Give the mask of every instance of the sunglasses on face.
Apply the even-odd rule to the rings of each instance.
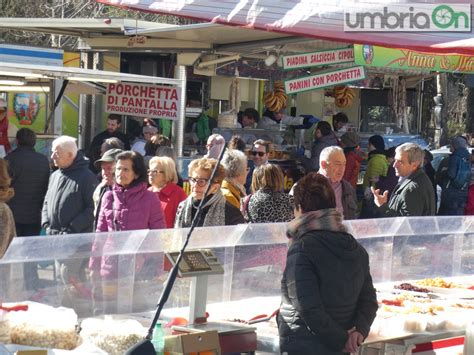
[[[164,171],[158,170],[148,170],[148,174],[152,175],[156,175],[160,173],[164,174]]]
[[[196,178],[190,177],[189,179],[190,183],[195,184],[196,184],[200,187],[202,187],[206,186],[206,185],[209,180],[210,179],[200,178]]]
[[[266,153],[264,152],[260,152],[252,151],[252,155],[255,156],[263,157]]]

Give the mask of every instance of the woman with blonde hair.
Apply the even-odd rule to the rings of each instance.
[[[242,212],[245,218],[248,222],[255,223],[288,222],[294,218],[293,207],[293,197],[284,192],[284,176],[280,167],[273,164],[265,164],[255,168],[252,178],[251,190],[252,194],[248,195],[243,201]]]
[[[156,193],[158,195],[165,218],[167,228],[173,228],[177,209],[179,204],[187,198],[187,196],[183,189],[177,185],[178,177],[174,160],[169,157],[152,157],[149,163],[148,180],[151,186],[149,190]]]
[[[179,205],[176,216],[175,225],[176,228],[184,228],[190,226],[194,218],[200,203],[204,199],[202,212],[196,226],[214,226],[233,225],[246,222],[238,209],[227,201],[221,191],[221,185],[226,175],[225,169],[220,163],[217,169],[214,179],[210,181],[212,172],[217,164],[217,159],[201,158],[192,161],[189,165],[188,170],[189,180],[191,187],[191,195]],[[205,191],[210,182],[209,194],[204,198]]]
[[[14,196],[14,192],[10,185],[11,183],[11,179],[8,173],[7,167],[7,163],[4,159],[0,158],[0,258],[2,258],[6,251],[12,240],[16,235],[15,228],[15,224],[14,220],[13,215],[9,207],[6,203]]]

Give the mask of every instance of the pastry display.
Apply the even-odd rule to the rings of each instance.
[[[265,105],[269,110],[273,112],[279,112],[282,108],[286,108],[288,96],[285,92],[284,85],[282,81],[274,81],[274,89],[265,93],[263,99]]]
[[[376,331],[379,336],[391,336],[387,334],[386,328],[395,327],[409,333],[448,331],[464,329],[467,321],[474,318],[474,300],[465,299],[461,297],[471,292],[467,286],[463,286],[464,280],[456,279],[445,279],[438,277],[430,279],[424,279],[396,284],[388,283],[379,285],[377,296],[379,303],[379,309],[377,314],[378,324]]]
[[[335,102],[336,106],[341,107],[348,107],[352,105],[352,102],[355,96],[355,95],[354,91],[350,88],[346,86],[336,86],[333,91],[333,95],[335,99]]]
[[[445,281],[445,280],[439,277],[435,277],[437,278],[431,279],[429,278],[417,281],[417,285],[424,286],[434,287],[447,288],[454,288],[459,287],[453,283]]]

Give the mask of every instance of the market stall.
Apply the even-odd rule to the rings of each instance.
[[[473,311],[474,227],[472,219],[461,217],[434,217],[430,218],[403,218],[351,221],[345,223],[369,253],[373,279],[378,292],[379,312],[365,347],[387,347],[403,346],[407,349],[421,343],[447,337],[462,337],[474,318]],[[151,318],[166,277],[163,267],[164,252],[179,250],[187,230],[138,231],[96,234],[26,238],[16,238],[0,263],[0,300],[12,305],[29,301],[56,307],[61,306],[73,309],[78,319],[96,319],[105,313],[104,302],[113,306],[116,319],[134,319],[146,326]],[[253,224],[224,227],[197,228],[191,239],[189,249],[211,249],[223,267],[224,274],[208,275],[207,302],[208,321],[241,324],[257,317],[271,316],[279,306],[280,280],[285,262],[286,248],[285,224]],[[58,280],[53,270],[54,260],[78,261],[106,255],[116,259],[118,264],[118,275],[113,281],[118,288],[113,297],[106,300],[94,297],[97,280],[81,279]],[[165,322],[176,317],[189,318],[190,278],[179,278],[160,320]],[[258,350],[276,352],[278,348],[277,330],[273,316],[267,321],[255,324]],[[26,262],[40,263],[40,284],[33,290],[23,289],[22,265]],[[109,238],[115,238],[115,247],[93,256],[89,250],[94,241],[105,242]]]
[[[160,117],[176,121],[178,127],[182,127],[184,120],[184,101],[186,82],[185,77],[179,76],[179,67],[177,71],[177,78],[166,78],[107,71],[62,66],[56,63],[47,65],[30,61],[17,54],[13,59],[5,55],[0,62],[0,92],[10,95],[9,119],[13,122],[15,117],[21,120],[16,125],[31,126],[32,122],[27,122],[20,113],[21,109],[29,114],[33,109],[35,116],[40,109],[48,113],[42,122],[43,127],[38,127],[39,121],[35,125],[35,130],[41,132],[40,138],[42,145],[38,147],[39,151],[49,153],[50,144],[54,137],[63,134],[63,118],[60,104],[67,93],[73,93],[87,95],[105,95],[108,101],[102,106],[94,107],[91,114],[86,117],[86,112],[80,111],[80,119],[73,135],[79,135],[79,147],[83,149],[86,139],[83,131],[95,115],[95,110],[101,116],[104,112],[108,113],[131,114],[149,117]],[[21,82],[21,86],[4,85],[5,79],[13,79]],[[40,103],[36,96],[24,94],[25,92],[42,93],[45,102]],[[182,140],[182,136],[178,136],[176,143],[178,147]],[[138,102],[141,107],[137,108]],[[60,56],[62,61],[62,50]],[[34,121],[35,117],[29,119]]]

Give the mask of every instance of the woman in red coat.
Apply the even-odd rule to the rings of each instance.
[[[349,182],[355,189],[357,186],[358,177],[361,163],[364,158],[358,147],[360,142],[360,138],[356,132],[348,132],[343,134],[341,138],[341,144],[343,148],[346,159],[346,166],[344,175],[343,179]]]
[[[154,192],[158,195],[165,218],[167,228],[173,228],[177,209],[180,202],[186,199],[187,196],[183,189],[176,184],[178,180],[175,163],[170,157],[153,157],[149,163],[148,178],[151,186],[149,190]]]
[[[467,201],[464,212],[465,215],[474,215],[474,184],[471,184],[468,190],[468,194]]]

